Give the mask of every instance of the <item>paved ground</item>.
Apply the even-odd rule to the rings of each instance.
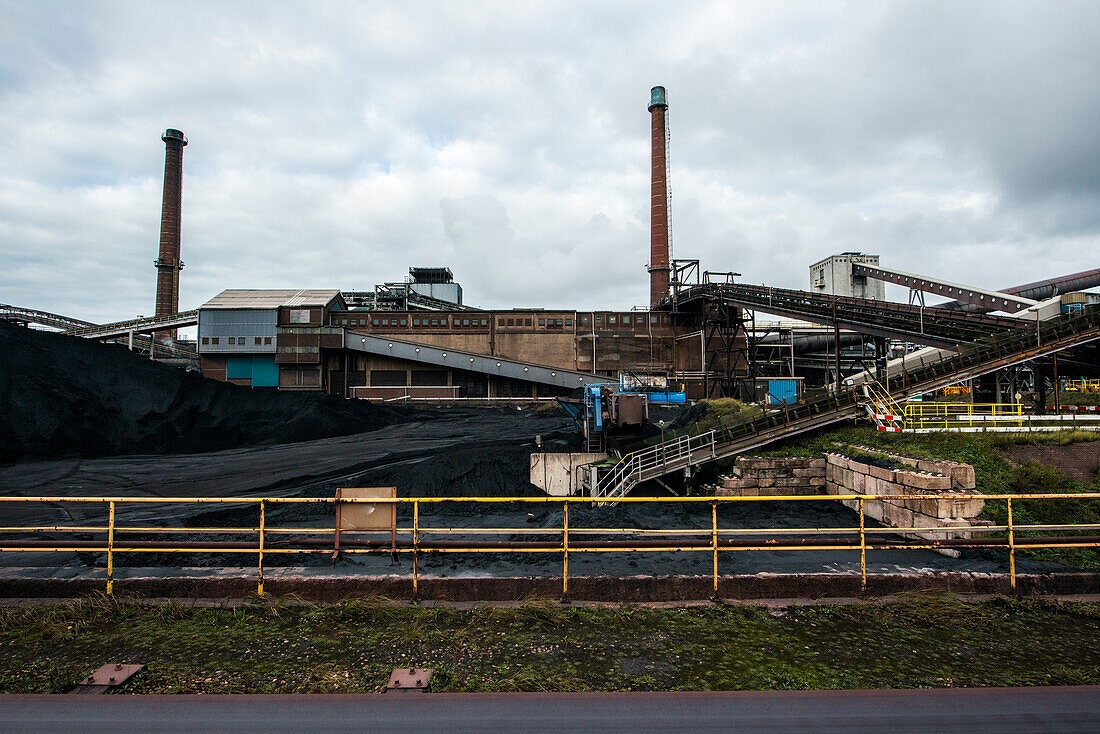
[[[671,731],[710,732],[892,732],[1026,732],[1100,732],[1100,687],[1052,687],[1020,689],[948,689],[926,690],[603,694],[438,694],[231,696],[0,696],[0,730],[26,732],[262,731],[268,734],[305,731],[460,732],[648,732]]]

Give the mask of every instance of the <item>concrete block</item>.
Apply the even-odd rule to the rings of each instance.
[[[940,475],[898,471],[896,475],[897,482],[908,487],[920,490],[935,491],[948,491],[951,487],[951,481],[949,477]]]
[[[860,473],[853,473],[853,480],[851,488],[852,492],[862,494],[867,492],[867,481],[874,478],[867,477],[868,475]]]
[[[907,466],[914,467],[919,467],[919,460],[914,458],[900,455],[890,454],[886,454],[891,458]]]
[[[868,469],[867,473],[879,479],[894,482],[896,478],[896,472],[890,469],[886,469],[873,465],[866,465]]]
[[[952,487],[956,489],[971,490],[975,489],[976,485],[975,471],[973,466],[966,464],[952,464],[949,474],[952,483]]]
[[[760,477],[755,480],[760,488],[765,488],[774,486],[776,481],[774,477]]]
[[[728,479],[723,480],[722,486],[731,489],[739,489],[754,488],[758,486],[757,481],[752,479]]]
[[[823,469],[804,467],[806,468],[794,468],[792,471],[793,476],[798,477],[804,477],[823,476]]]
[[[823,476],[815,476],[808,479],[808,486],[812,488],[819,489],[826,485],[826,478]]]
[[[825,469],[827,462],[824,457],[818,457],[810,460],[807,466],[814,469],[823,470]]]
[[[867,464],[853,459],[848,459],[848,468],[853,471],[866,474],[869,473],[869,468]]]
[[[827,456],[827,464],[840,468],[845,469],[849,468],[849,460],[844,456],[837,454],[831,454]]]

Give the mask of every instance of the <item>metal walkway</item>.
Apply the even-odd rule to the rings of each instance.
[[[197,325],[199,310],[191,310],[174,314],[127,320],[99,325],[89,325],[64,331],[65,335],[96,339],[115,338],[132,334],[139,334]]]
[[[970,313],[852,297],[845,297],[756,285],[711,283],[686,289],[677,296],[674,304],[670,301],[661,302],[664,307],[690,308],[697,303],[718,300],[739,307],[762,311],[770,314],[848,329],[867,334],[945,348],[973,342],[992,333],[1021,330],[1030,327],[1032,323],[1013,318]]]
[[[141,319],[113,324],[102,325],[58,314],[6,304],[0,304],[0,320],[29,324],[35,324],[61,330],[62,334],[92,338],[102,338],[128,342],[131,349],[135,347],[148,354],[154,348],[160,355],[192,359],[196,357],[196,352],[179,343],[170,345],[164,344],[153,344],[153,338],[142,333],[157,329],[128,329],[102,337],[98,332],[103,329],[110,329],[120,324],[140,323],[148,319]],[[186,312],[189,315],[198,312]]]
[[[758,448],[769,443],[864,414],[869,399],[853,388],[847,392],[829,396],[725,426],[698,436],[678,436],[623,456],[616,464],[604,470],[586,487],[591,497],[612,500],[624,496],[642,482]],[[1093,307],[1079,314],[1065,314],[1042,323],[1039,329],[1003,331],[962,347],[954,354],[942,353],[927,361],[923,360],[891,378],[888,398],[897,402],[913,393],[930,391],[1074,346],[1100,340],[1100,308]]]
[[[617,379],[600,376],[591,373],[560,369],[556,367],[516,361],[497,356],[455,350],[426,344],[376,336],[348,329],[345,339],[346,349],[433,365],[549,385],[561,388],[573,389],[588,384],[616,383]]]

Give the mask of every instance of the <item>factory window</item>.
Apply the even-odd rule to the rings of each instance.
[[[415,326],[419,326],[420,324],[420,319],[417,318],[412,320],[412,325]]]
[[[504,326],[504,319],[502,318],[498,318],[498,326]]]
[[[541,326],[545,326],[546,322],[546,318],[539,318],[538,321],[538,325]]]
[[[658,323],[658,319],[657,315],[651,315],[650,318],[650,323],[652,324],[656,324]]]
[[[595,323],[598,324],[602,325],[603,321],[603,316],[601,315],[596,315],[595,318]]]
[[[255,337],[254,340],[254,345],[261,345],[262,341],[261,337]]]
[[[487,326],[488,324],[488,320],[486,319],[482,319],[481,324],[483,326]]]
[[[217,337],[212,337],[211,340],[211,344],[214,345],[218,345],[219,343],[219,338]]]
[[[237,344],[236,343],[236,338],[234,337],[229,337],[228,340],[228,344],[233,345]]]
[[[386,326],[390,325],[389,324],[389,319],[382,319],[381,321],[381,325]]]
[[[378,326],[379,324],[379,319],[372,319],[372,325],[374,326]]]
[[[565,321],[565,325],[567,326],[571,326],[573,322],[572,318],[566,318]]]
[[[431,326],[438,326],[439,324],[439,320],[437,319],[431,319]]]
[[[470,324],[470,320],[468,319],[463,319],[462,322],[462,326],[469,326]]]
[[[403,318],[399,320],[398,325],[402,327],[406,326],[406,320],[407,319]]]
[[[272,341],[272,337],[264,337],[264,345],[271,345]]]
[[[616,322],[616,316],[614,315],[609,315],[608,318],[608,323],[611,324],[615,324]]]
[[[202,340],[202,344],[205,345],[209,344],[209,338],[207,337],[203,337]]]
[[[624,315],[623,318],[623,324],[626,325],[630,325],[631,321],[631,317],[628,315]]]
[[[589,323],[589,316],[585,315],[582,315],[580,319],[580,323],[586,325]]]

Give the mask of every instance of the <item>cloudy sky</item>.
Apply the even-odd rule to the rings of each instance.
[[[811,261],[845,249],[876,253],[889,265],[995,289],[1100,265],[1100,2],[641,3],[413,2],[11,2],[0,6],[0,300],[104,322],[153,312],[165,127],[185,131],[182,307],[194,307],[225,288],[312,287],[359,289],[403,277],[409,266],[449,265],[474,305],[628,308],[648,301],[649,88],[658,83],[669,89],[674,257],[701,259],[705,269],[741,271],[744,281],[805,289]]]

